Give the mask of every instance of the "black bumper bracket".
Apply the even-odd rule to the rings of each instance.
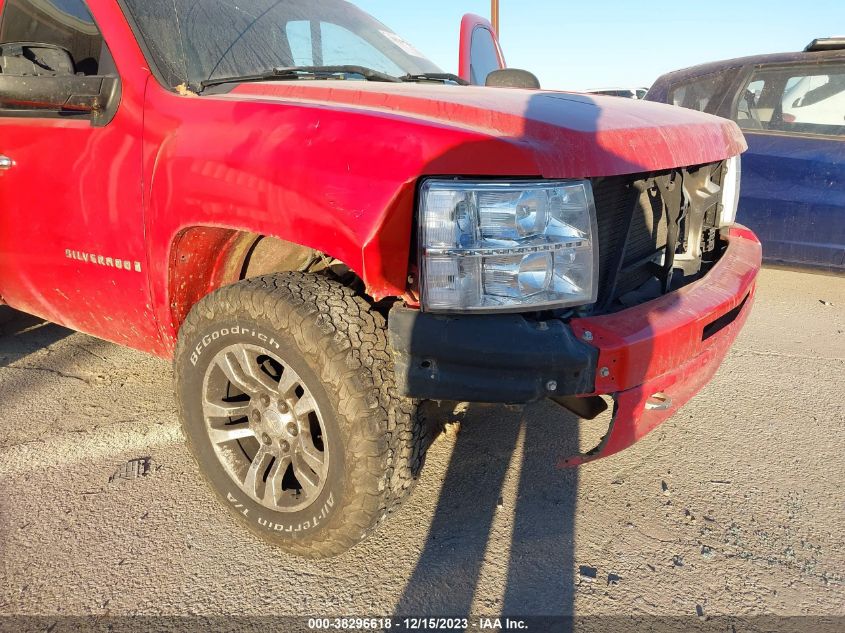
[[[398,389],[401,396],[422,399],[493,403],[520,404],[548,398],[590,394],[594,389],[598,350],[577,339],[568,325],[558,319],[532,321],[519,314],[501,315],[436,315],[396,306],[389,314],[389,328]]]

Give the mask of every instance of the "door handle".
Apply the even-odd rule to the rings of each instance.
[[[0,155],[0,170],[8,170],[12,168],[16,163],[10,158],[4,155]]]

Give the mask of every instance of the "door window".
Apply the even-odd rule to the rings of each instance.
[[[817,66],[761,69],[754,72],[740,96],[734,118],[744,129],[756,129],[788,133],[830,136],[845,136],[845,65],[826,67]]]
[[[88,117],[95,126],[106,125],[115,115],[119,100],[117,71],[113,60],[84,0],[6,0],[3,13],[0,17],[0,113],[4,116],[31,116],[35,111],[46,117]]]
[[[6,0],[4,12],[0,26],[0,44],[20,43],[24,42],[48,44],[67,50],[73,65],[71,74],[98,75],[104,42],[84,0]],[[67,57],[41,49],[34,51],[9,51],[4,48],[4,61],[9,63],[9,55],[20,55],[42,70],[62,71],[65,66],[61,63]],[[60,63],[56,69],[50,63]]]
[[[471,49],[471,83],[474,85],[485,85],[488,75],[497,70],[501,69],[500,59],[498,49],[493,34],[486,28],[482,27],[478,27],[473,30]]]

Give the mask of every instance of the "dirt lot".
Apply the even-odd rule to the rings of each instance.
[[[183,443],[174,407],[168,363],[6,311],[0,339],[0,561],[0,614],[142,614],[451,615],[652,614],[708,617],[720,614],[845,615],[845,503],[845,278],[765,269],[755,310],[744,333],[713,383],[674,418],[626,453],[577,470],[558,470],[558,458],[570,454],[579,435],[579,422],[550,403],[519,410],[474,406],[442,420],[462,419],[434,442],[417,495],[376,536],[337,560],[307,563],[284,556],[235,526],[203,485]],[[151,457],[149,475],[133,479],[118,476],[129,459]],[[600,434],[598,423],[583,424],[582,441]]]

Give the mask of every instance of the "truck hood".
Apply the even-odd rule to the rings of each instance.
[[[715,162],[743,152],[747,147],[741,131],[734,122],[695,111],[651,102],[573,93],[428,84],[393,84],[351,81],[247,82],[216,98],[349,109],[379,117],[399,117],[416,119],[422,124],[454,128],[515,144],[530,151],[538,175],[546,177],[593,177],[646,172]]]

